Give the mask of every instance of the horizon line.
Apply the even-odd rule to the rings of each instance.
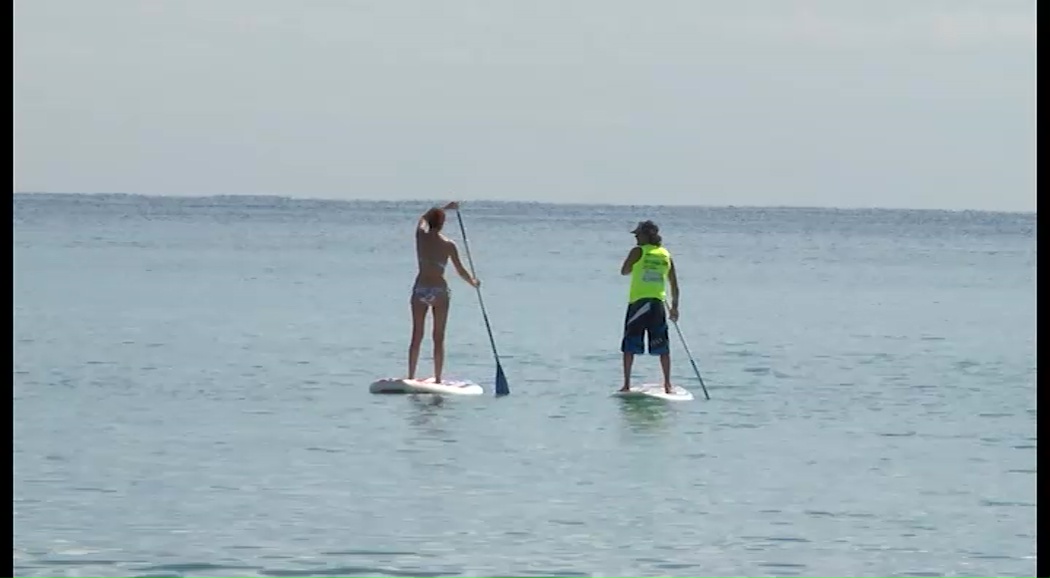
[[[912,207],[863,206],[737,204],[722,205],[687,203],[626,203],[606,202],[602,203],[567,201],[546,201],[503,199],[457,199],[462,203],[509,204],[522,204],[593,207],[646,207],[665,208],[750,209],[773,209],[863,211],[908,211],[993,213],[1004,214],[1037,215],[1037,210],[1015,210],[993,209]],[[396,200],[364,197],[354,198],[343,198],[312,196],[297,196],[281,194],[246,193],[196,194],[127,193],[121,192],[64,192],[42,191],[13,191],[14,196],[42,195],[61,196],[117,196],[151,198],[183,199],[234,198],[240,197],[251,198],[292,200],[290,201],[360,202],[396,204],[401,203],[434,203],[435,199],[400,199]]]

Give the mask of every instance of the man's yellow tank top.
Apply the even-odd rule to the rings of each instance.
[[[661,246],[651,245],[641,245],[642,254],[639,260],[632,266],[629,299],[629,304],[644,298],[655,298],[666,301],[666,281],[670,269],[671,257],[670,252]]]

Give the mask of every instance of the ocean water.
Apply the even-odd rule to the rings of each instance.
[[[747,208],[585,206],[466,202],[461,215],[511,396],[491,396],[496,365],[475,292],[454,276],[445,375],[483,383],[486,396],[431,399],[368,394],[372,380],[405,374],[415,221],[428,203],[336,202],[264,197],[166,198],[130,195],[14,195],[14,569],[17,576],[1034,576],[1036,560],[1035,215],[968,212]],[[656,220],[675,259],[683,292],[680,325],[712,399],[705,400],[681,342],[672,330],[674,380],[697,395],[690,403],[636,403],[609,397],[620,384],[619,342],[628,286],[618,269],[632,242],[631,226],[645,217]],[[658,362],[646,355],[635,362],[635,383],[658,380]],[[451,215],[445,230],[465,251],[457,220]],[[425,375],[431,364],[429,335],[419,365]]]

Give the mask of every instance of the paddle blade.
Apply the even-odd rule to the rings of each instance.
[[[510,394],[509,385],[502,369],[501,365],[497,364],[497,370],[495,382],[495,395],[498,397],[508,395]]]

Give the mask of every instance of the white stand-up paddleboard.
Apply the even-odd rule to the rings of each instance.
[[[470,381],[448,380],[439,383],[430,378],[424,380],[385,378],[372,383],[369,388],[370,393],[379,394],[438,394],[461,395],[479,395],[483,393],[483,388],[479,385]]]
[[[613,397],[618,397],[630,399],[648,398],[652,399],[654,398],[669,401],[688,401],[694,399],[692,393],[680,386],[673,386],[673,393],[666,393],[662,384],[651,384],[632,385],[630,391],[626,392],[622,392],[618,390],[613,393]]]

